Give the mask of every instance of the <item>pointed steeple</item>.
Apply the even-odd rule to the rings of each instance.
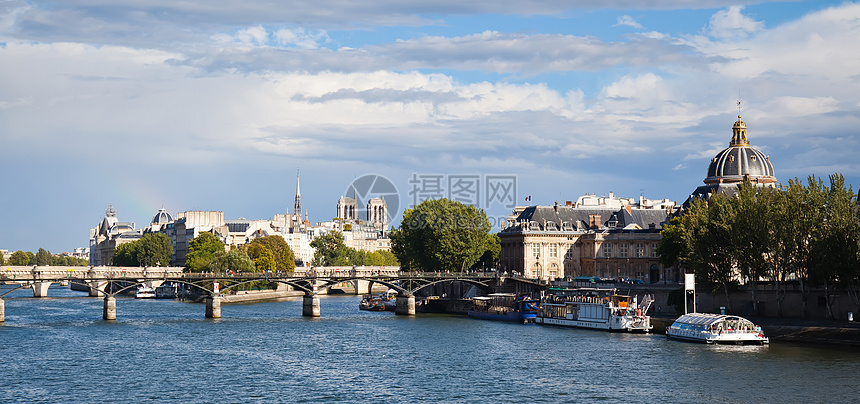
[[[296,192],[294,208],[294,213],[301,221],[301,216],[302,210],[300,190],[299,177],[299,172],[297,168],[297,173]]]

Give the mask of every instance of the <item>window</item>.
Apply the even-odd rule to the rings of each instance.
[[[536,243],[535,242],[532,246],[532,250],[534,258],[539,258],[540,254],[540,245]]]
[[[645,249],[644,244],[640,243],[639,243],[637,244],[636,245],[635,256],[638,257],[644,257],[645,255]]]
[[[604,243],[603,246],[603,253],[604,257],[608,258],[611,257],[612,251],[611,244],[607,243]]]
[[[626,258],[628,253],[628,245],[625,243],[621,243],[619,246],[619,256],[623,258]]]
[[[558,255],[558,248],[557,244],[550,244],[549,247],[549,257],[554,258],[556,258]]]
[[[655,259],[658,255],[657,252],[657,248],[656,244],[652,244],[651,247],[651,257],[655,257]]]

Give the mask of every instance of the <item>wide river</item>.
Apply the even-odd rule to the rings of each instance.
[[[671,341],[660,335],[633,335],[476,320],[461,316],[420,313],[414,317],[358,310],[358,296],[321,297],[321,318],[302,318],[300,298],[251,304],[223,304],[221,320],[205,319],[203,304],[164,300],[117,299],[117,321],[101,321],[103,299],[52,286],[48,298],[34,299],[30,290],[17,291],[5,297],[6,322],[0,328],[0,402],[147,402],[216,403],[275,402],[463,403],[484,402],[619,402],[674,403],[859,402],[860,394],[860,349],[778,343],[762,347],[712,346]]]

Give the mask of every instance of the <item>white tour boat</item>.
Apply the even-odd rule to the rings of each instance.
[[[645,314],[653,300],[647,294],[640,305],[636,296],[617,295],[614,289],[604,289],[580,288],[561,292],[553,296],[548,296],[543,298],[535,320],[536,324],[586,328],[613,331],[640,332],[649,332],[652,327],[650,323],[650,317]]]
[[[135,294],[135,298],[141,299],[148,298],[156,298],[156,296],[155,289],[150,287],[139,287],[136,292]]]
[[[739,316],[702,313],[691,313],[681,316],[670,326],[666,330],[667,337],[675,339],[707,343],[712,344],[716,343],[725,344],[769,344],[769,339],[763,333],[760,327],[748,320]]]

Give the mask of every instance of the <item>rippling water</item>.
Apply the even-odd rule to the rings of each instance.
[[[656,335],[633,335],[475,320],[460,316],[420,314],[412,318],[357,310],[358,296],[321,297],[322,318],[302,318],[300,298],[274,302],[222,305],[222,319],[204,319],[204,305],[174,301],[117,298],[117,322],[102,322],[102,299],[58,287],[50,289],[49,298],[33,299],[31,290],[15,292],[5,298],[6,320],[0,331],[0,402],[309,402],[635,402],[856,402],[858,398],[857,377],[860,373],[860,350],[776,343],[765,347],[710,346],[672,341]]]

